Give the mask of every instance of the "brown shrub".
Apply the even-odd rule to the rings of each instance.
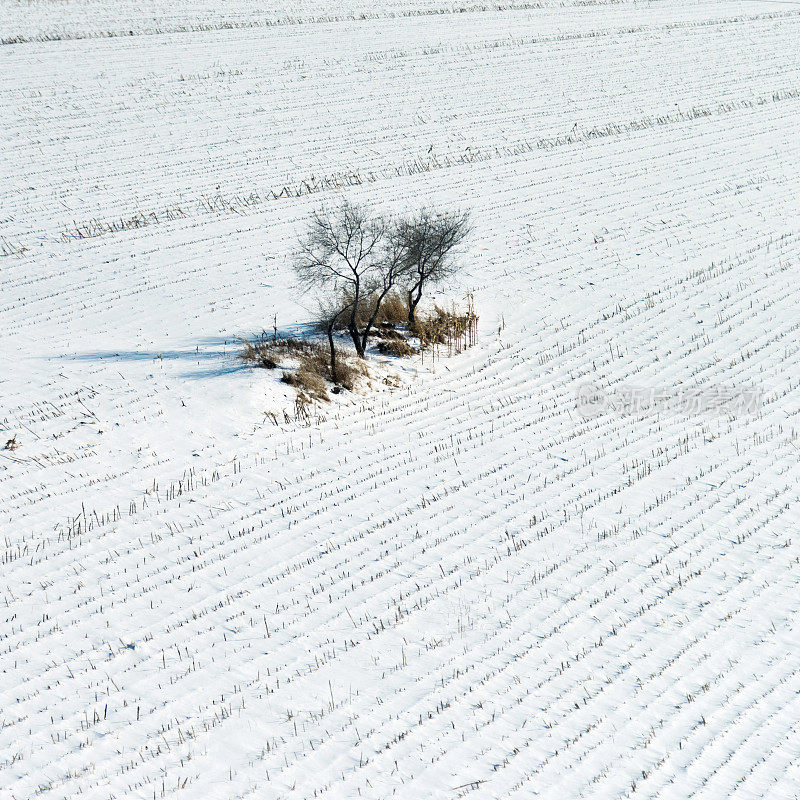
[[[243,339],[243,348],[238,357],[243,361],[261,368],[273,369],[281,365],[283,358],[297,358],[313,352],[321,346],[315,342],[295,338],[273,339],[263,336],[253,342]]]
[[[361,379],[368,376],[369,373],[365,364],[359,360],[340,360],[337,364],[337,372],[338,384],[349,391],[353,391]]]
[[[321,401],[329,401],[325,380],[314,372],[302,367],[290,372],[284,371],[281,377],[281,381],[291,386],[297,390],[299,397],[304,395],[308,398]]]
[[[397,292],[390,292],[384,299],[381,305],[378,321],[380,323],[402,324],[407,322],[409,313],[407,299]]]
[[[239,355],[241,360],[262,368],[275,369],[280,363],[280,357],[276,348],[272,347],[264,341],[259,341],[252,343],[242,338],[243,348]]]
[[[477,324],[478,318],[473,309],[470,298],[470,305],[467,311],[462,313],[453,308],[449,311],[434,305],[434,312],[425,316],[417,316],[411,332],[420,339],[420,348],[424,350],[431,346],[446,345],[451,353],[458,353],[475,343],[477,335]]]
[[[336,384],[350,391],[355,389],[360,379],[369,375],[366,365],[362,360],[353,357],[345,351],[337,349],[336,354]],[[328,349],[319,345],[314,351],[301,357],[301,367],[333,383],[333,378],[330,367],[330,357]]]
[[[375,337],[379,339],[390,340],[405,340],[405,337],[398,331],[394,327],[392,323],[381,323],[375,328],[374,333]]]
[[[382,339],[378,344],[378,350],[382,354],[400,358],[404,357],[408,357],[418,352],[408,342],[404,337],[400,336],[393,338]]]
[[[335,394],[342,389],[354,390],[361,379],[369,374],[365,364],[348,353],[337,348],[336,355],[337,382],[332,379],[329,348],[317,342],[300,339],[269,340],[263,339],[255,343],[245,341],[243,351],[238,355],[242,360],[260,367],[277,366],[283,357],[297,364],[296,368],[284,369],[280,381],[297,389],[298,401],[304,407],[315,401],[329,401],[327,384],[336,383],[332,390]]]
[[[399,292],[391,291],[383,300],[374,324],[378,325],[386,323],[391,324],[402,324],[408,321],[408,307],[406,299]],[[359,329],[363,330],[370,318],[374,309],[374,301],[370,299],[363,299],[359,303],[356,315],[356,324]],[[348,304],[352,302],[352,296],[345,293],[343,303]]]

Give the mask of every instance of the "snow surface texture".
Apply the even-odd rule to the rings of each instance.
[[[453,6],[395,0],[369,4],[202,2],[0,0],[0,445],[16,436],[16,449],[0,450],[0,798],[115,798],[771,798],[800,798],[799,467],[800,51],[800,5],[774,2],[546,2]],[[309,301],[292,293],[288,259],[309,210],[345,197],[399,213],[426,205],[472,209],[477,227],[462,284],[442,299],[457,301],[472,288],[481,321],[477,347],[436,363],[373,361],[373,390],[338,398],[308,425],[283,421],[293,397],[273,373],[246,369],[236,360],[237,336],[304,325]],[[762,388],[758,408],[735,417],[689,409],[627,411],[615,401],[629,388]],[[576,409],[576,394],[588,380],[611,399],[586,417]]]

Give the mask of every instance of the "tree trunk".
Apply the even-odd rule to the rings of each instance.
[[[327,329],[327,334],[329,343],[330,353],[331,377],[334,384],[338,383],[338,379],[336,365],[336,359],[333,332],[333,327],[329,326]]]
[[[409,328],[413,331],[416,324],[416,317],[415,310],[421,299],[422,293],[422,285],[420,284],[408,291],[408,304],[409,308],[408,321]],[[413,295],[416,290],[416,297]]]
[[[359,358],[365,358],[365,350],[362,345],[358,331],[356,322],[359,304],[359,287],[358,282],[356,282],[353,296],[353,300],[348,323],[348,330]]]
[[[371,331],[379,314],[381,305],[386,296],[390,291],[392,284],[390,284],[376,299],[373,311],[365,326],[362,336],[362,346],[365,352],[368,342],[368,338]]]
[[[365,349],[361,341],[357,328],[353,322],[348,328],[348,330],[359,358],[365,359]]]

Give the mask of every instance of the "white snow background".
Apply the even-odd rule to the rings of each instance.
[[[0,798],[374,799],[800,798],[800,506],[800,212],[800,3],[732,0],[575,0],[453,5],[437,0],[318,3],[0,0],[0,446],[15,436],[18,448],[0,450]],[[272,372],[247,369],[236,358],[240,338],[268,329],[303,330],[311,306],[293,287],[291,253],[310,211],[346,198],[392,214],[428,207],[471,209],[476,227],[458,285],[439,291],[440,302],[460,302],[472,290],[481,323],[477,347],[437,362],[372,360],[373,387],[339,396],[309,424],[284,419],[293,395]],[[632,387],[761,389],[757,409],[732,415],[606,406],[587,418],[575,406],[586,381],[612,395]]]

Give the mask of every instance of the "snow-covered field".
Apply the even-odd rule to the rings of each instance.
[[[452,6],[437,0],[264,4],[253,0],[0,0],[0,446],[16,436],[17,448],[0,450],[0,798],[300,798],[444,800],[451,798],[800,798],[800,313],[800,3],[732,0],[554,1]],[[307,323],[309,301],[294,291],[289,264],[298,233],[311,209],[346,197],[392,213],[432,205],[473,210],[476,228],[460,285],[442,297],[457,302],[472,290],[481,320],[478,346],[450,359],[373,363],[373,386],[322,408],[310,425],[289,419],[293,395],[270,373],[241,366],[236,337]],[[755,399],[736,415],[701,407],[726,390]],[[625,405],[633,389],[665,393],[657,408]],[[590,409],[575,404],[588,385],[601,399]],[[700,407],[674,402],[684,390],[699,391]]]

